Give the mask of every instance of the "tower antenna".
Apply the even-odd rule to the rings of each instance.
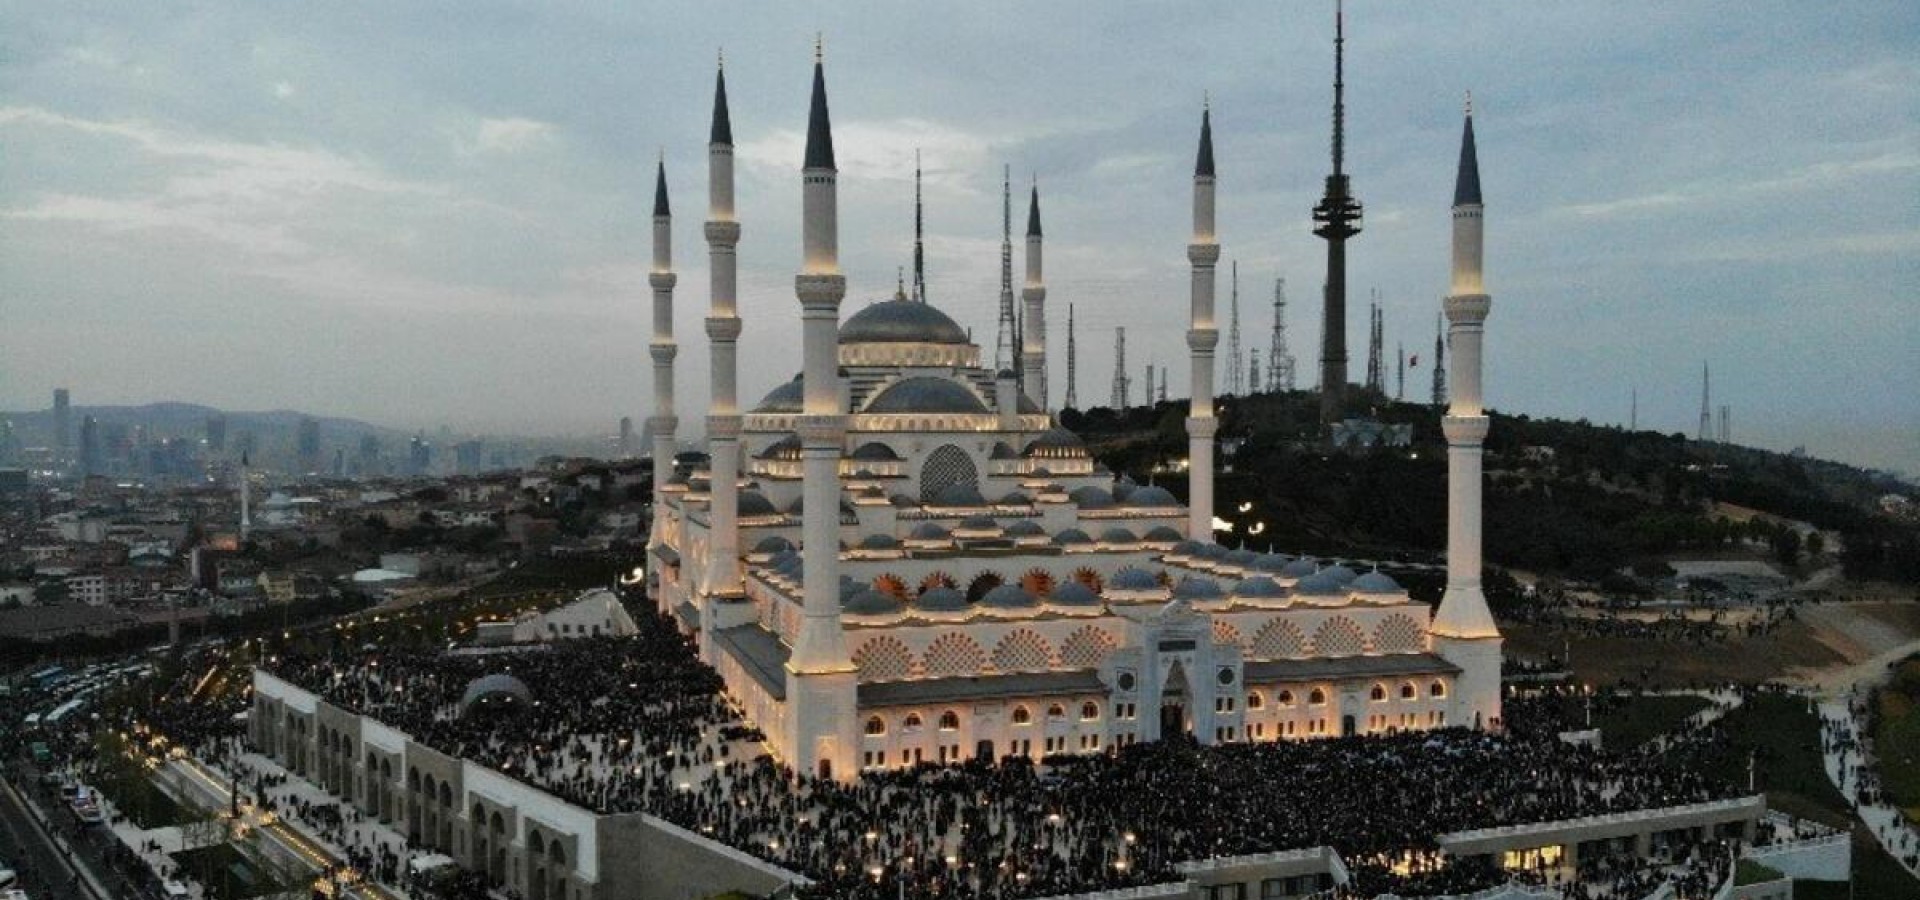
[[[1268,381],[1267,390],[1271,392],[1295,390],[1295,361],[1288,348],[1285,320],[1285,278],[1276,278],[1274,296],[1274,318],[1268,355]]]
[[[1334,83],[1332,143],[1332,173],[1326,178],[1324,195],[1313,211],[1314,233],[1327,242],[1327,265],[1323,299],[1324,305],[1320,383],[1322,424],[1329,424],[1340,417],[1347,378],[1346,323],[1346,266],[1345,241],[1361,232],[1362,205],[1351,195],[1349,178],[1344,172],[1344,8],[1336,1],[1336,69]]]
[[[1001,284],[996,345],[994,360],[995,372],[1013,367],[1018,375],[1019,355],[1017,346],[1014,342],[1017,324],[1014,298],[1011,279],[1011,230],[1010,165],[1003,170],[1003,240],[1001,250]]]
[[[921,151],[916,147],[915,158],[914,185],[914,235],[913,266],[914,274],[912,298],[924,304],[927,300],[925,280],[924,229],[922,185]]]
[[[1227,357],[1229,366],[1227,384],[1227,393],[1232,396],[1244,393],[1238,293],[1237,259],[1231,265],[1230,316]]]
[[[1116,327],[1115,362],[1110,407],[1117,412],[1125,410],[1128,406],[1129,396],[1129,377],[1126,370],[1125,357],[1125,327]]]
[[[1077,353],[1074,305],[1069,303],[1069,319],[1067,331],[1067,384],[1064,408],[1078,409],[1077,392]]]

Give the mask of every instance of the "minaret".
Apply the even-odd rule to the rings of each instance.
[[[709,249],[710,311],[705,326],[710,343],[711,403],[707,424],[710,458],[710,534],[705,592],[712,598],[740,598],[744,596],[739,565],[738,484],[741,457],[739,441],[742,425],[737,393],[737,343],[743,324],[737,313],[737,245],[742,231],[736,217],[734,199],[733,144],[723,68],[718,68],[716,78],[709,146],[709,214],[704,230]],[[703,624],[714,617],[703,609]]]
[[[1076,330],[1074,312],[1074,305],[1070,302],[1067,336],[1067,385],[1062,408],[1079,409],[1077,394],[1077,359]]]
[[[994,365],[996,371],[1007,368],[1017,368],[1020,364],[1020,347],[1016,340],[1015,333],[1018,327],[1012,284],[1011,205],[1010,196],[1010,166],[1003,169],[1003,240],[1001,250],[1001,285]]]
[[[677,279],[671,265],[671,218],[663,159],[658,163],[653,215],[653,252],[649,283],[653,291],[653,325],[650,349],[654,373],[654,410],[647,423],[652,434],[654,524],[650,534],[650,544],[657,545],[664,539],[664,526],[667,521],[666,487],[673,472],[677,423],[674,395],[674,361],[678,353],[673,328],[673,292]]]
[[[1433,358],[1433,370],[1431,392],[1431,404],[1437,408],[1445,406],[1447,399],[1447,388],[1445,372],[1445,332],[1440,315],[1436,315],[1436,334]]]
[[[1044,307],[1047,291],[1044,283],[1041,218],[1036,182],[1031,190],[1025,249],[1026,272],[1022,295],[1024,314],[1022,354],[1027,396],[1043,410],[1050,410],[1045,349],[1045,326]]]
[[[1482,446],[1490,424],[1482,403],[1482,327],[1492,304],[1482,282],[1483,212],[1469,98],[1454,199],[1451,290],[1444,303],[1455,364],[1450,406],[1441,423],[1448,443],[1448,518],[1447,587],[1431,624],[1433,651],[1463,669],[1450,700],[1452,711],[1447,724],[1497,728],[1501,717],[1501,636],[1482,590]]]
[[[240,538],[243,543],[250,538],[251,525],[250,504],[250,459],[248,453],[243,452],[240,470]]]
[[[1189,538],[1205,543],[1213,542],[1214,481],[1213,476],[1214,440],[1218,425],[1213,409],[1214,351],[1219,338],[1214,319],[1215,267],[1220,252],[1215,233],[1215,170],[1209,106],[1204,109],[1193,183],[1193,233],[1187,252],[1191,268],[1190,328],[1187,337],[1191,361],[1191,406],[1186,422],[1189,439]]]
[[[1332,173],[1326,179],[1324,196],[1313,212],[1315,234],[1327,241],[1327,267],[1324,302],[1324,323],[1321,356],[1321,422],[1326,425],[1341,418],[1347,376],[1346,327],[1346,239],[1360,233],[1361,204],[1351,196],[1349,178],[1343,171],[1344,129],[1344,90],[1343,71],[1344,37],[1343,10],[1336,4],[1336,72],[1334,86],[1332,148]]]
[[[912,296],[918,302],[927,303],[925,276],[924,235],[924,223],[922,193],[922,174],[920,152],[917,148],[915,156],[916,162],[914,176],[914,233],[913,266],[914,273]]]
[[[1124,325],[1115,328],[1115,365],[1112,383],[1110,407],[1117,412],[1123,412],[1129,405],[1129,377],[1126,372],[1125,353],[1126,346]]]
[[[842,406],[837,351],[838,311],[847,289],[837,259],[837,177],[821,54],[817,45],[803,167],[803,266],[794,283],[802,309],[804,400],[798,426],[803,456],[803,613],[787,666],[788,699],[786,747],[789,763],[799,772],[844,779],[854,777],[856,668],[851,660],[841,626],[839,595],[839,462],[842,455],[846,422]]]

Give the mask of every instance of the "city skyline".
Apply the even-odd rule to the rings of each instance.
[[[71,387],[80,405],[168,400],[351,416],[400,429],[440,426],[494,433],[610,433],[619,417],[648,414],[646,239],[654,154],[663,151],[676,208],[699,209],[714,50],[724,44],[740,162],[742,399],[749,404],[799,369],[790,276],[798,254],[799,91],[816,30],[835,69],[848,315],[890,293],[911,252],[914,149],[926,164],[929,294],[983,344],[993,338],[1001,164],[1038,179],[1047,217],[1054,327],[1066,302],[1077,307],[1083,382],[1109,369],[1112,328],[1134,323],[1136,355],[1177,359],[1184,275],[1185,172],[1202,91],[1211,96],[1220,167],[1220,243],[1255,284],[1285,276],[1301,287],[1291,350],[1317,364],[1319,253],[1308,214],[1327,168],[1332,10],[1308,5],[1172,19],[1146,10],[1023,9],[1032,27],[1013,35],[938,11],[865,7],[691,23],[623,11],[323,20],[248,10],[143,21],[52,12],[20,17],[30,45],[0,69],[10,86],[0,128],[13,151],[0,199],[10,309],[0,408],[43,409],[54,387]],[[1445,287],[1446,192],[1461,91],[1471,87],[1487,159],[1503,331],[1490,347],[1498,411],[1625,423],[1634,389],[1642,428],[1692,432],[1702,359],[1715,368],[1715,401],[1734,408],[1740,442],[1885,467],[1920,469],[1911,286],[1920,233],[1905,197],[1920,189],[1914,11],[1892,3],[1853,8],[1845,19],[1787,7],[1732,20],[1725,5],[1660,10],[1632,22],[1599,8],[1545,12],[1509,5],[1412,10],[1358,3],[1348,10],[1347,167],[1368,204],[1367,234],[1352,247],[1349,294],[1378,287],[1392,338],[1421,345]],[[707,404],[706,275],[695,215],[675,220],[682,411]],[[1120,61],[1071,39],[1080,27],[1141,39],[1142,53]],[[1064,382],[1063,351],[1053,346],[1052,378]],[[427,46],[401,60],[385,49]]]

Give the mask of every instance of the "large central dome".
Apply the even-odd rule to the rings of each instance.
[[[970,343],[966,330],[932,305],[910,299],[896,298],[869,305],[846,320],[841,326],[838,339],[841,344],[876,343],[921,343],[962,345]]]

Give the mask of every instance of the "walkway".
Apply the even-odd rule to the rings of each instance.
[[[1823,726],[1821,737],[1824,750],[1824,767],[1830,780],[1854,808],[1859,817],[1893,858],[1916,877],[1920,879],[1920,832],[1895,808],[1883,802],[1862,803],[1862,771],[1868,771],[1872,763],[1865,754],[1859,740],[1864,731],[1864,722],[1856,714],[1851,698],[1823,699],[1818,707]],[[1876,782],[1869,771],[1869,785]]]

